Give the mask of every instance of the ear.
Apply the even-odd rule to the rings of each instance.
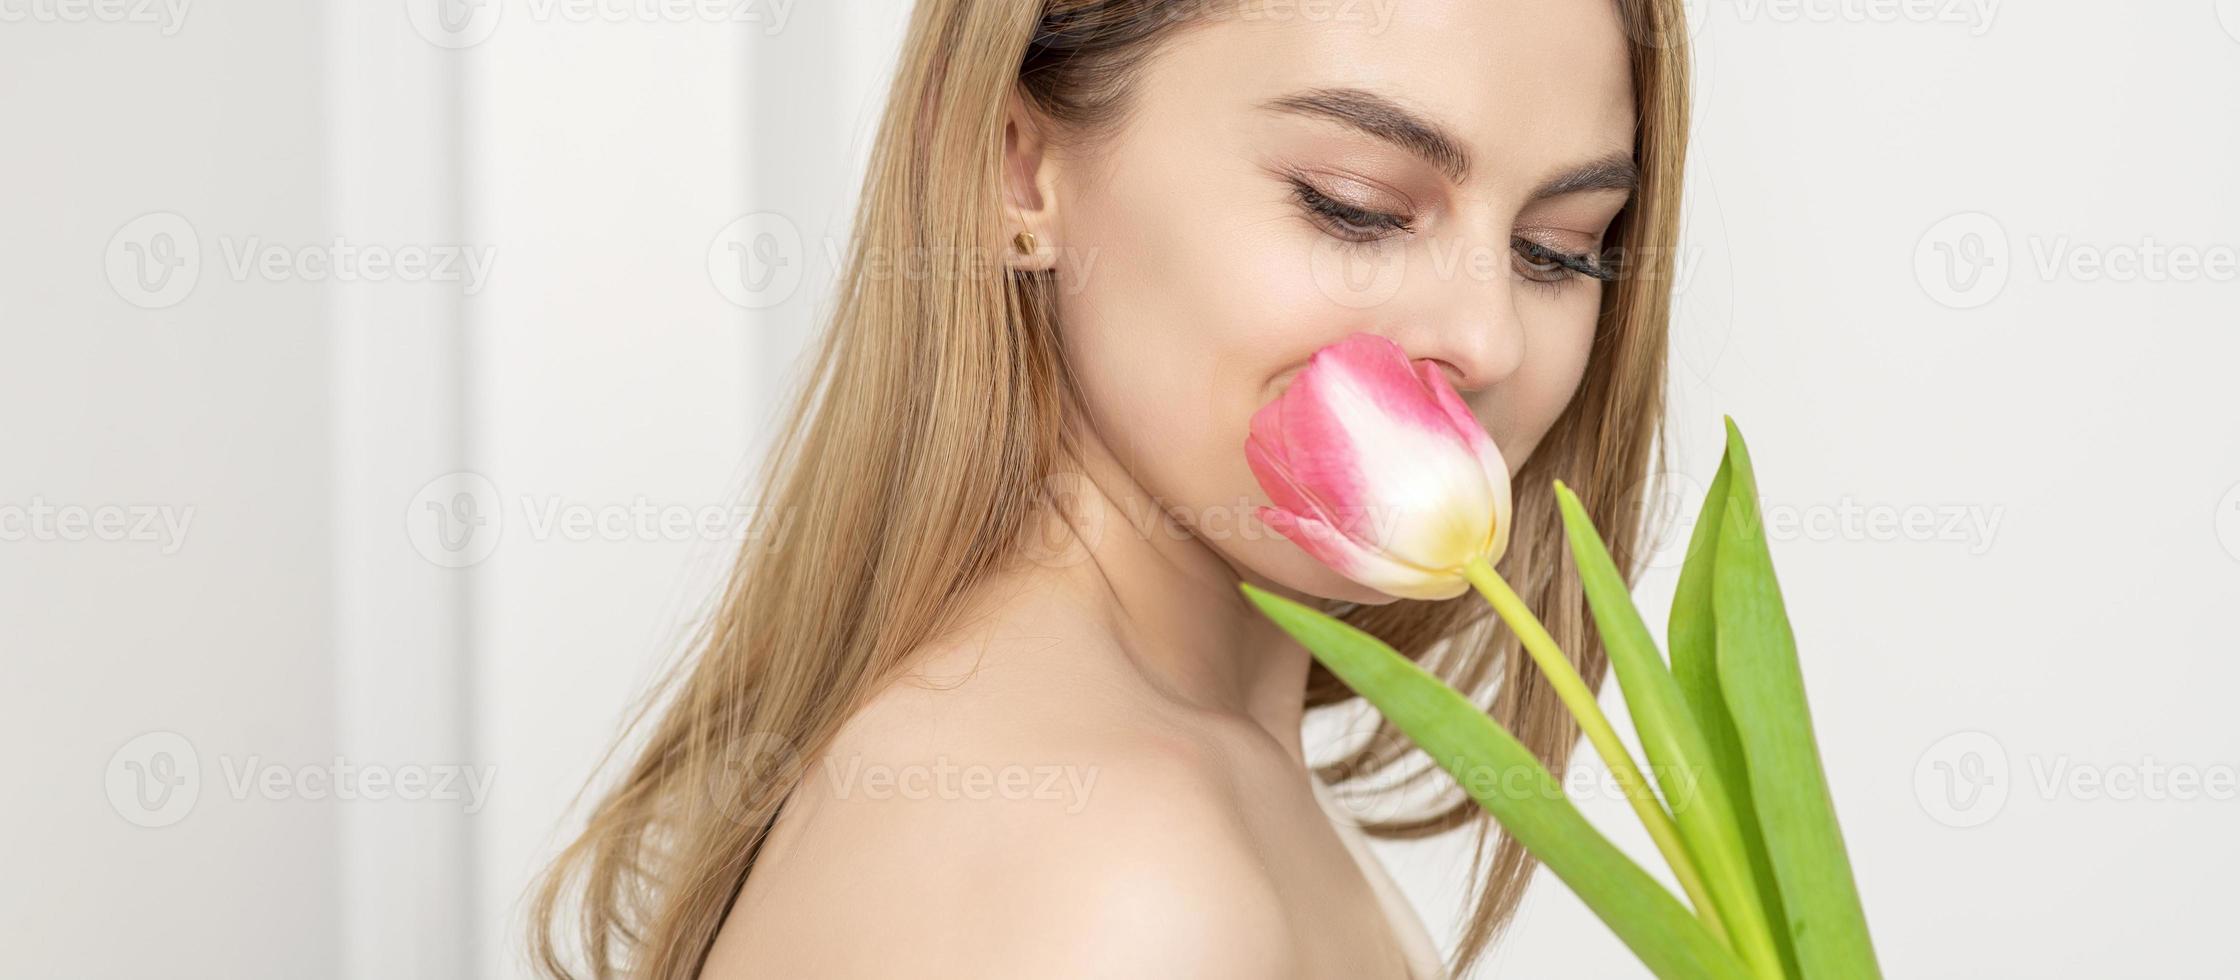
[[[1004,134],[1002,171],[1004,215],[1001,241],[998,246],[1008,268],[1021,271],[1039,271],[1054,268],[1059,247],[1054,188],[1056,162],[1043,135],[1043,123],[1016,90],[1009,98]],[[1020,231],[1033,234],[1035,246],[1031,253],[1018,252],[1015,242]]]

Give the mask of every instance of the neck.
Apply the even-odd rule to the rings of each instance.
[[[1075,440],[1047,486],[1056,507],[1042,509],[1036,542],[1063,542],[1059,557],[1038,563],[1086,601],[1144,677],[1168,695],[1195,708],[1248,718],[1304,763],[1301,732],[1310,655],[1247,602],[1236,587],[1239,580],[1311,602],[1315,600],[1276,586],[1240,569],[1138,485],[1092,432]]]

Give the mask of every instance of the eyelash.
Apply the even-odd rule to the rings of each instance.
[[[1409,232],[1413,230],[1412,221],[1404,216],[1358,208],[1332,199],[1304,180],[1295,177],[1290,179],[1300,204],[1313,215],[1319,217],[1327,230],[1337,237],[1358,244],[1369,244],[1394,232]]]
[[[1350,244],[1368,246],[1393,235],[1413,232],[1413,222],[1405,216],[1359,208],[1330,198],[1302,178],[1289,178],[1298,202],[1328,234]],[[1512,236],[1511,248],[1525,267],[1520,273],[1529,281],[1553,288],[1580,277],[1607,282],[1617,279],[1617,274],[1592,253],[1575,254],[1519,236]]]
[[[1534,273],[1526,277],[1533,281],[1552,285],[1582,277],[1603,282],[1615,281],[1618,277],[1617,271],[1605,263],[1600,256],[1592,253],[1574,254],[1519,236],[1512,238],[1512,248]]]

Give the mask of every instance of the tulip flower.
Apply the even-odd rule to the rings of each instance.
[[[1505,622],[1607,766],[1688,900],[1685,907],[1588,823],[1533,752],[1465,695],[1371,634],[1303,603],[1239,582],[1242,595],[1409,737],[1615,931],[1660,980],[1874,980],[1880,973],[1817,749],[1791,630],[1762,530],[1754,468],[1730,418],[1727,453],[1705,499],[1669,618],[1672,663],[1667,667],[1583,501],[1558,479],[1552,485],[1586,602],[1666,799],[1660,800],[1570,660],[1532,610],[1492,566],[1506,550],[1512,513],[1506,469],[1492,442],[1433,364],[1412,365],[1396,344],[1356,334],[1318,352],[1283,396],[1254,414],[1246,447],[1249,465],[1276,506],[1259,508],[1260,519],[1339,572],[1395,596],[1444,600],[1474,586]]]
[[[1275,506],[1257,510],[1259,519],[1344,576],[1392,596],[1422,599],[1449,599],[1471,588],[1467,570],[1474,562],[1496,562],[1508,546],[1512,509],[1508,468],[1494,442],[1433,361],[1411,362],[1399,346],[1385,337],[1358,333],[1317,351],[1282,396],[1253,415],[1246,452],[1248,463]]]
[[[1600,710],[1596,696],[1527,604],[1492,567],[1507,547],[1513,511],[1507,467],[1494,442],[1433,362],[1415,363],[1389,338],[1358,332],[1317,351],[1282,396],[1254,413],[1245,450],[1248,463],[1275,506],[1258,508],[1259,518],[1348,579],[1402,598],[1447,599],[1475,587],[1513,631],[1626,792],[1630,803],[1712,931],[1725,941],[1724,927],[1674,822]]]

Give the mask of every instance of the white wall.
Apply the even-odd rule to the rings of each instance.
[[[2229,164],[2240,150],[2240,4],[1998,4],[1987,23],[1785,20],[1781,4],[1707,0],[1694,41],[1700,92],[1686,231],[1695,268],[1681,293],[1672,395],[1689,520],[1717,463],[1720,413],[1732,414],[1751,442],[1769,514],[1801,522],[1774,544],[1837,802],[1887,976],[1915,977],[2213,977],[2234,972],[2222,925],[2240,913],[2236,729],[2226,700],[2240,680],[2240,441],[2231,389],[2240,360],[2240,203]],[[1544,877],[1488,976],[1641,977],[1576,901]],[[1660,622],[1689,526],[1680,525],[1669,563],[1637,591]],[[2221,277],[2175,267],[2125,265],[2155,247],[2224,263]],[[1622,804],[1602,800],[1589,813],[1605,829],[1632,824]]]
[[[199,11],[171,35],[159,24],[12,22],[0,25],[0,464],[0,742],[0,799],[0,974],[25,977],[316,976],[330,972],[341,929],[336,814],[327,806],[230,794],[226,775],[253,764],[303,765],[334,755],[335,665],[326,654],[332,577],[327,360],[332,341],[317,286],[232,277],[223,256],[249,239],[303,244],[326,234],[318,12],[295,3],[234,3]],[[135,243],[173,263],[136,269]],[[178,216],[131,225],[153,211]]]
[[[29,19],[0,25],[0,533],[0,613],[0,760],[20,782],[0,817],[0,904],[10,976],[517,976],[518,894],[557,841],[555,821],[635,694],[672,653],[736,544],[724,534],[664,530],[669,516],[726,518],[819,312],[906,9],[898,0],[748,3],[744,22],[577,21],[551,6],[233,2],[153,23]],[[1951,7],[1972,21],[1908,20],[1910,7],[1704,0],[1697,8],[1698,121],[1673,368],[1678,513],[1690,517],[1717,458],[1718,416],[1731,412],[1752,440],[1771,513],[1804,522],[1776,543],[1839,805],[1889,976],[2226,976],[2219,928],[2240,910],[2234,797],[2210,795],[2240,762],[2222,699],[2240,677],[2230,619],[2240,580],[2240,448],[2225,387],[2240,359],[2240,272],[2123,265],[2145,252],[2230,263],[2240,232],[2229,162],[2240,149],[2240,1],[2117,9],[2071,2]],[[1543,881],[1483,977],[1640,976],[1621,948],[1555,881]],[[1457,841],[1384,849],[1442,939],[1459,909]],[[305,267],[235,270],[247,246],[328,252],[339,237],[348,283]],[[367,250],[482,258],[477,276],[395,272]],[[1588,813],[1635,853],[1650,852],[1622,805],[1600,799]],[[1641,586],[1642,607],[1661,620],[1675,569],[1663,561]],[[450,781],[405,798],[369,779]]]

